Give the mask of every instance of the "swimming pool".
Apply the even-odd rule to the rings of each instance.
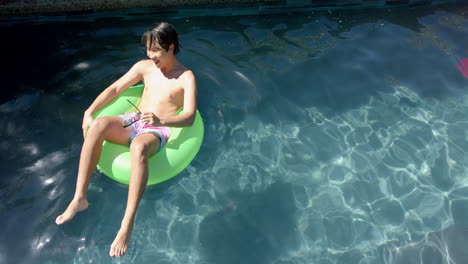
[[[467,5],[436,7],[326,11],[222,17],[171,17],[146,15],[118,20],[113,15],[26,19],[0,27],[2,35],[11,37],[2,44],[11,58],[5,73],[0,106],[2,124],[0,193],[2,200],[0,224],[4,229],[0,241],[0,263],[7,263],[261,263],[289,264],[294,263],[447,263],[466,263],[468,259],[463,247],[468,240],[468,191],[466,178],[468,141],[468,81],[463,74],[463,59],[468,58]],[[57,227],[53,221],[64,209],[72,197],[82,136],[80,128],[82,113],[99,92],[146,54],[139,42],[142,32],[158,20],[168,20],[179,30],[183,49],[180,58],[198,76],[199,108],[205,120],[205,139],[200,152],[188,169],[172,180],[146,190],[139,209],[129,251],[121,260],[112,260],[107,253],[123,216],[127,189],[96,171],[90,185],[90,207],[65,226]]]

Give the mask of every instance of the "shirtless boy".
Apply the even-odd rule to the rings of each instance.
[[[109,254],[113,257],[119,257],[125,254],[130,238],[137,209],[148,179],[148,159],[159,151],[167,141],[171,131],[166,127],[180,127],[192,125],[196,114],[196,82],[194,74],[177,60],[175,56],[179,50],[178,36],[175,30],[170,24],[163,22],[143,34],[142,41],[146,46],[149,59],[137,62],[128,72],[102,92],[85,112],[82,125],[84,140],[81,152],[75,193],[73,198],[64,213],[56,218],[56,224],[60,225],[72,219],[77,212],[84,210],[88,207],[87,192],[90,179],[98,163],[104,139],[115,144],[130,145],[131,161],[131,172],[127,204],[120,228],[111,246]],[[129,87],[142,81],[145,86],[138,108],[142,111],[142,115],[132,114],[125,116],[109,116],[93,119],[92,115]],[[138,120],[130,126],[123,127],[125,119]],[[176,115],[180,108],[185,109],[182,114]]]

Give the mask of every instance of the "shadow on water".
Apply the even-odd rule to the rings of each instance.
[[[6,59],[2,63],[2,85],[9,89],[3,89],[0,98],[0,104],[15,99],[17,95],[41,92],[52,94],[59,94],[64,97],[83,97],[84,89],[94,86],[98,92],[128,70],[131,64],[121,62],[123,54],[127,54],[129,50],[127,44],[133,45],[131,51],[134,52],[140,36],[129,29],[124,22],[118,20],[110,21],[95,19],[91,19],[92,23],[85,18],[81,21],[63,21],[59,20],[52,22],[41,22],[40,18],[32,17],[30,21],[26,20],[12,26],[0,26],[0,34],[8,36],[8,40],[0,42],[0,47],[5,53]],[[145,57],[144,53],[140,49],[138,53],[130,54],[132,64],[135,59]],[[109,68],[116,64],[118,70],[103,73],[101,63]],[[99,66],[99,75],[90,74],[86,69],[95,66]],[[120,70],[120,66],[126,67]],[[104,85],[96,85],[101,82]],[[100,61],[95,60],[100,57]]]
[[[83,24],[48,23],[39,25],[31,24],[18,25],[11,27],[0,27],[1,34],[8,37],[8,41],[3,41],[1,44],[2,51],[6,51],[8,65],[2,65],[2,70],[4,74],[2,80],[4,86],[9,88],[2,90],[2,94],[0,98],[0,103],[7,102],[19,94],[41,91],[49,91],[59,90],[62,88],[55,85],[51,85],[51,80],[55,78],[58,73],[64,70],[73,59],[73,55],[64,51],[68,48],[75,51],[79,47],[78,43],[67,42],[74,36],[76,37],[83,28]],[[68,76],[71,81],[79,76]],[[55,56],[52,55],[57,53],[61,55]],[[67,47],[69,43],[71,46]]]
[[[278,92],[298,105],[318,108],[329,115],[339,113],[358,108],[368,102],[370,98],[377,96],[380,92],[391,93],[395,84],[409,87],[423,98],[441,98],[454,95],[463,90],[465,81],[456,68],[454,59],[456,48],[453,43],[440,41],[439,36],[444,30],[452,32],[453,28],[421,23],[423,17],[435,14],[433,8],[412,9],[403,8],[381,10],[365,15],[362,10],[341,12],[327,16],[330,29],[326,32],[331,36],[327,45],[312,44],[317,48],[321,47],[320,51],[309,58],[287,68],[280,74],[273,76],[273,81],[277,86]],[[457,36],[467,39],[462,32],[457,32]],[[309,74],[304,74],[304,69],[310,69]],[[313,46],[308,49],[315,50]]]
[[[173,22],[182,34],[196,30],[205,30],[238,33],[247,45],[247,51],[233,55],[224,54],[225,58],[242,68],[256,69],[262,72],[262,66],[249,63],[252,57],[271,56],[293,49],[301,57],[308,58],[306,62],[284,65],[283,74],[274,74],[273,79],[283,94],[306,93],[298,103],[306,101],[311,105],[327,104],[345,110],[365,102],[373,94],[365,94],[365,90],[358,87],[343,89],[344,84],[360,82],[362,87],[372,86],[382,91],[382,84],[374,80],[381,77],[351,68],[349,62],[354,59],[358,62],[365,53],[359,52],[366,49],[371,51],[375,48],[364,43],[361,49],[353,50],[353,47],[330,50],[335,44],[336,40],[347,40],[345,34],[362,25],[385,23],[393,24],[416,33],[422,31],[426,26],[420,23],[419,18],[433,14],[437,10],[433,7],[420,7],[416,8],[370,9],[341,10],[331,11],[326,10],[307,13],[295,13],[296,20],[289,20],[286,27],[284,23],[284,14],[280,14],[264,16],[260,15],[245,16],[238,20],[227,17],[176,19]],[[7,102],[19,94],[39,91],[62,92],[71,95],[83,95],[85,86],[91,84],[82,80],[88,77],[78,71],[63,72],[77,66],[79,62],[91,60],[104,54],[128,53],[127,45],[139,40],[140,35],[152,22],[137,20],[118,20],[94,19],[93,23],[85,21],[42,23],[24,23],[10,27],[0,27],[1,34],[8,36],[10,40],[1,44],[2,50],[7,50],[9,65],[2,65],[5,75],[3,82],[6,87],[14,87],[3,92],[0,98],[0,103]],[[318,21],[321,25],[309,32],[303,31],[306,38],[319,37],[318,42],[324,41],[328,44],[308,46],[288,35]],[[245,32],[251,27],[267,30],[281,42],[278,46],[266,41],[257,41]],[[383,75],[392,75],[392,70],[398,69],[401,63],[391,64],[384,58],[379,62],[380,58],[371,58],[375,61],[368,66],[380,65],[374,72],[378,71]],[[100,82],[108,84],[123,73],[134,61],[128,62],[122,71],[100,76]],[[441,82],[433,83],[433,79],[426,77],[427,82],[415,83],[411,87],[437,87]],[[438,65],[437,60],[410,62],[413,69],[421,64]],[[346,72],[350,75],[341,77],[341,82],[332,82],[325,79]],[[306,67],[314,70],[309,76],[297,75],[299,69]],[[447,90],[435,88],[425,94],[443,93]],[[322,58],[329,50],[343,53]],[[391,53],[400,53],[406,49],[403,44]],[[345,101],[335,101],[330,97],[350,97]],[[296,85],[280,81],[289,78],[295,81]],[[304,89],[304,83],[313,85],[314,89]],[[75,86],[67,85],[74,82],[78,82]],[[153,22],[161,17],[155,16]],[[114,55],[113,65],[117,62]],[[129,22],[133,29],[128,29]],[[138,34],[133,30],[138,27]],[[397,71],[395,75],[404,74]],[[402,78],[401,82],[409,81]],[[403,62],[408,65],[408,59]]]
[[[245,16],[237,20],[230,20],[225,17],[211,17],[209,23],[201,18],[190,18],[192,28],[203,31],[214,31],[226,33],[234,33],[240,39],[230,39],[224,44],[212,39],[199,39],[203,36],[195,36],[194,42],[203,41],[210,47],[213,55],[218,54],[235,67],[234,71],[240,71],[248,76],[252,72],[271,81],[264,85],[254,81],[257,93],[265,94],[265,100],[270,100],[267,94],[277,94],[302,107],[316,107],[328,115],[342,113],[366,104],[369,100],[381,92],[392,93],[394,85],[402,85],[410,88],[423,98],[441,98],[459,93],[464,90],[464,80],[455,65],[457,56],[460,52],[459,43],[451,43],[454,38],[460,40],[466,38],[464,30],[457,29],[455,24],[444,23],[443,20],[453,20],[453,16],[459,16],[453,8],[447,7],[442,14],[440,9],[432,7],[423,7],[413,8],[404,7],[388,9],[362,9],[293,13],[296,18],[284,23],[284,14],[261,16]],[[242,51],[229,53],[223,45],[237,45],[237,40],[244,44]],[[434,21],[426,24],[425,17],[442,15]],[[445,42],[439,37],[445,32],[452,37]],[[216,56],[211,56],[212,63],[221,66]],[[188,50],[196,55],[198,51]],[[184,32],[190,30],[182,26]]]
[[[220,211],[208,216],[201,222],[200,227],[199,239],[206,259],[213,263],[223,263],[227,264],[242,263],[255,263],[262,264],[270,263],[281,254],[297,247],[298,243],[295,228],[295,210],[291,184],[281,183],[275,183],[263,192],[257,193],[241,193],[235,192],[225,194],[218,198],[224,204],[224,208]]]

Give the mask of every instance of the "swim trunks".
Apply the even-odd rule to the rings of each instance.
[[[128,143],[131,143],[135,137],[141,134],[146,133],[152,133],[159,137],[160,139],[160,146],[158,152],[161,151],[164,146],[169,138],[171,134],[171,132],[170,128],[163,126],[156,127],[144,123],[139,120],[139,114],[137,113],[129,113],[131,114],[123,115],[119,115],[124,121],[125,122],[129,122],[125,120],[138,120],[132,124],[131,125],[133,132],[130,137],[130,142]]]

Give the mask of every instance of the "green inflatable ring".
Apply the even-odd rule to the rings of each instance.
[[[169,179],[175,176],[187,167],[199,151],[204,135],[204,126],[203,121],[197,109],[196,117],[192,126],[180,128],[171,127],[171,136],[162,150],[158,153],[149,159],[149,175],[147,185],[153,185]],[[129,147],[112,143],[105,141],[103,147],[98,167],[99,170],[109,177],[121,183],[128,184],[130,180],[130,156]],[[128,113],[132,111],[132,106],[126,101],[127,99],[134,103],[138,102],[141,96],[144,86],[141,84],[129,88],[94,115],[95,118],[103,116],[113,116]]]

